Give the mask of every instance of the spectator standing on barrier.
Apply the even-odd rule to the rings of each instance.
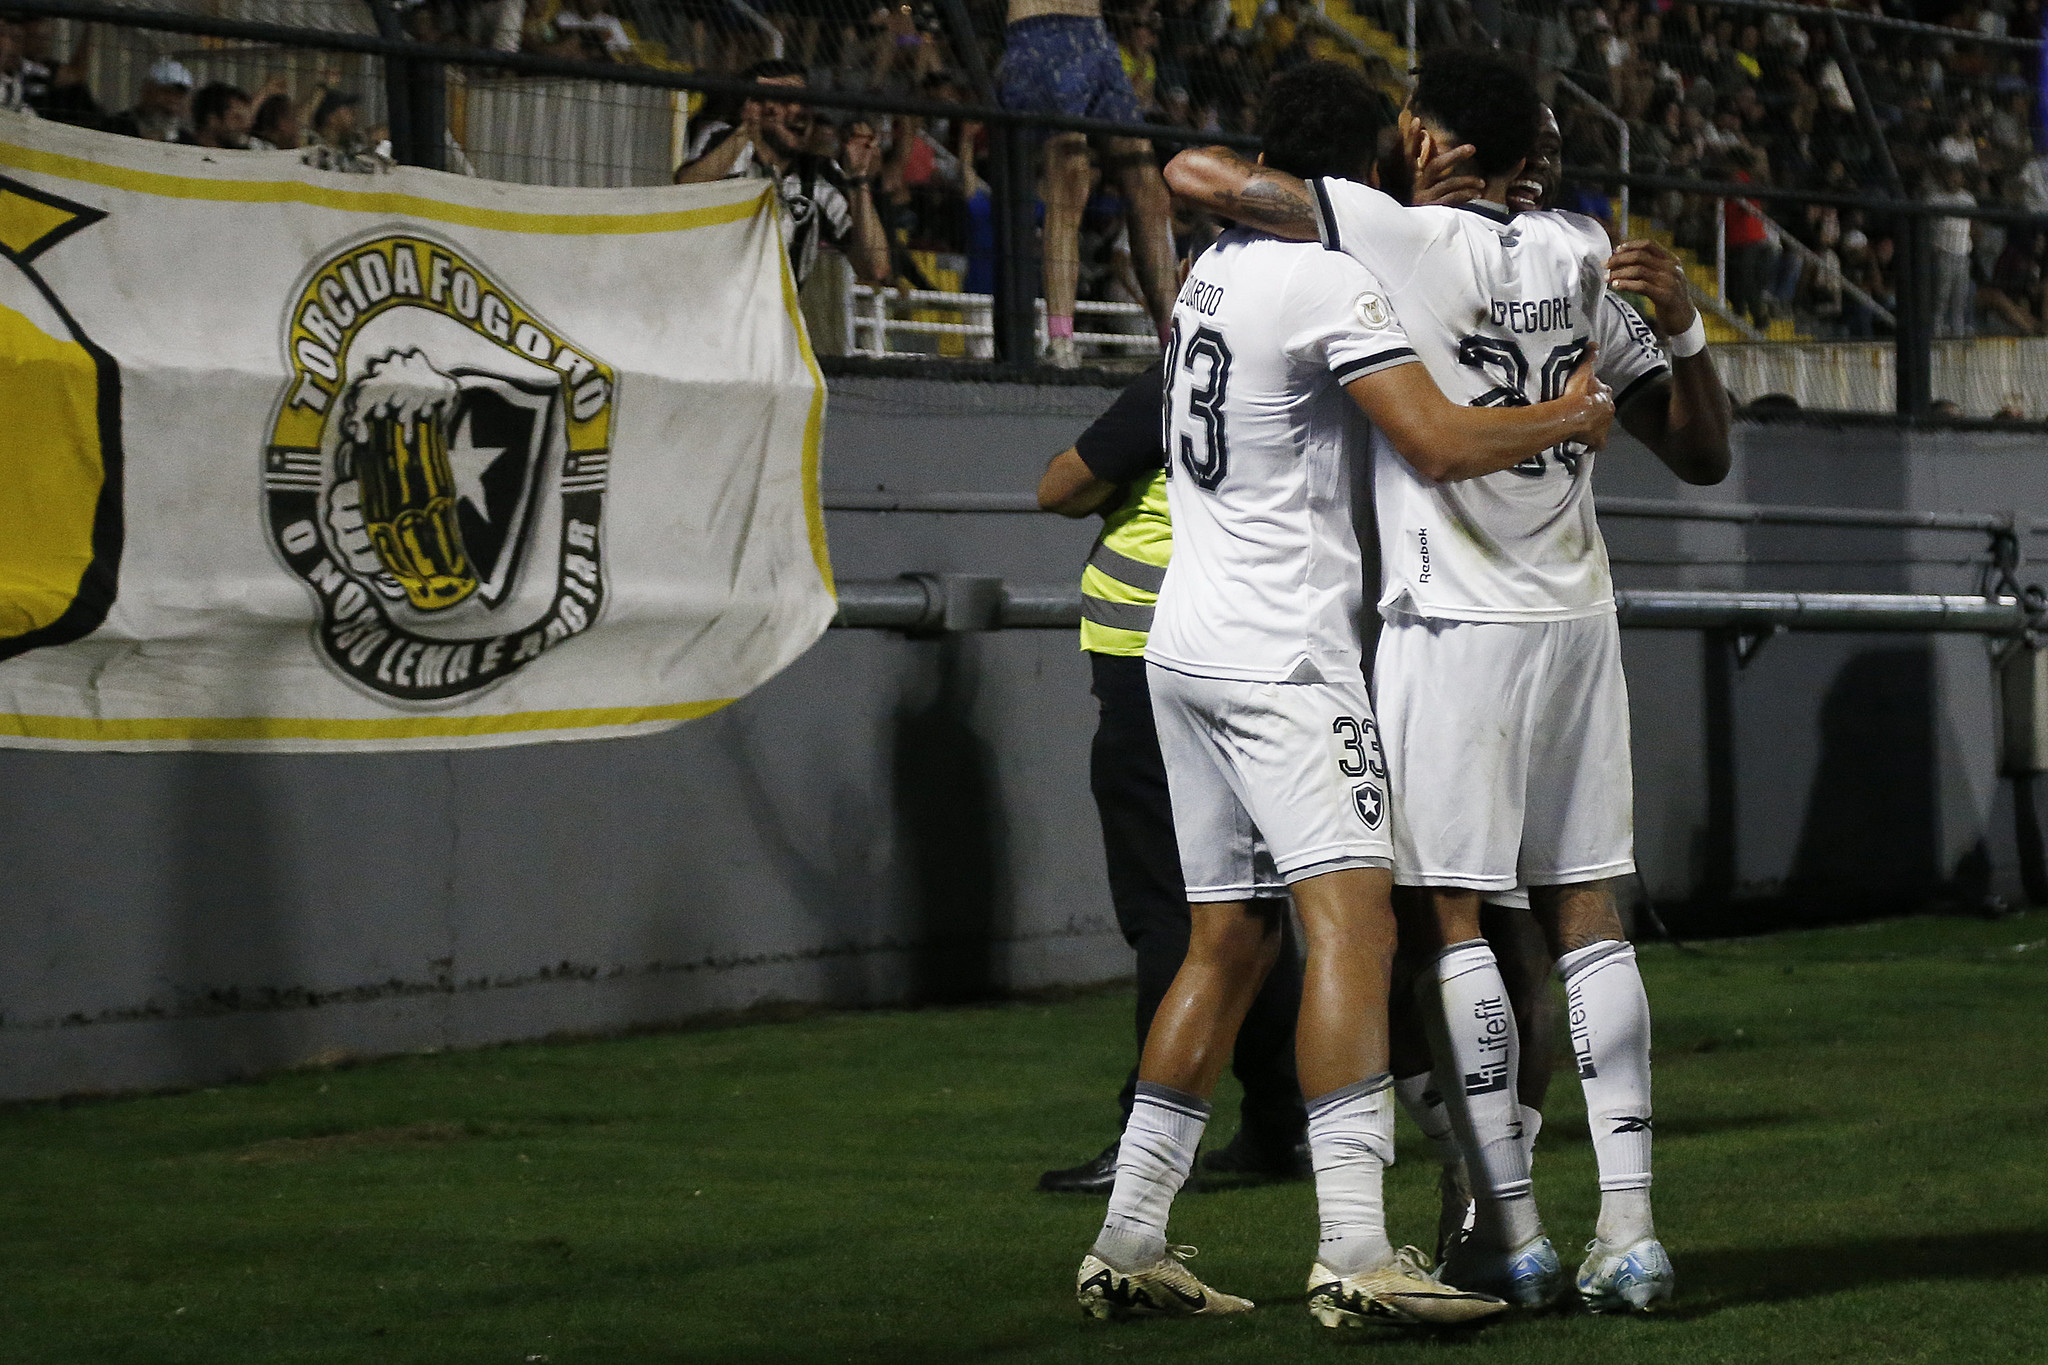
[[[192,100],[192,130],[179,134],[178,141],[210,148],[245,150],[249,148],[253,114],[253,103],[248,93],[226,82],[213,82],[199,90]]]
[[[167,58],[152,65],[140,88],[136,104],[131,108],[115,115],[108,121],[106,131],[158,141],[175,140],[185,123],[194,81],[190,71],[180,62]]]
[[[1148,367],[1070,448],[1052,459],[1039,485],[1040,507],[1074,518],[1102,511],[1105,523],[1083,572],[1081,646],[1088,655],[1100,714],[1091,752],[1090,783],[1103,831],[1111,898],[1120,929],[1136,954],[1138,1054],[1142,1055],[1152,1018],[1187,954],[1191,928],[1163,762],[1154,724],[1143,656],[1155,601],[1172,549],[1161,426],[1164,376],[1157,365]],[[1237,1035],[1231,1065],[1244,1090],[1240,1131],[1225,1149],[1210,1154],[1203,1167],[1215,1173],[1286,1179],[1307,1177],[1306,1112],[1294,1068],[1293,1035],[1300,1002],[1301,958],[1292,930],[1287,930],[1281,953]],[[1107,1194],[1115,1182],[1119,1141],[1113,1141],[1099,1155],[1077,1166],[1043,1173],[1039,1190]],[[1119,1095],[1125,1122],[1134,1103],[1136,1066]],[[1268,894],[1283,898],[1286,889],[1276,882]]]
[[[1118,46],[1103,25],[1100,0],[1009,0],[1005,51],[996,75],[997,95],[1004,108],[1038,114],[1059,114],[1138,124],[1143,118]],[[1050,363],[1067,369],[1079,364],[1074,335],[1081,222],[1090,191],[1089,135],[1056,131],[1044,141],[1042,259]],[[1106,176],[1116,182],[1125,204],[1133,261],[1154,323],[1163,336],[1170,323],[1175,271],[1169,198],[1147,138],[1109,137],[1099,142]]]
[[[761,178],[775,182],[783,207],[792,269],[799,286],[812,271],[821,243],[844,253],[862,280],[880,286],[891,277],[889,242],[874,201],[872,182],[880,168],[881,154],[873,129],[862,121],[848,125],[842,151],[843,164],[805,150],[814,123],[808,105],[790,101],[750,98],[742,104],[737,123],[710,121],[696,137],[690,155],[675,174],[676,183],[705,183],[727,178]],[[761,84],[804,88],[808,83],[804,69],[795,62],[769,58],[742,71],[739,78]]]
[[[1972,219],[1956,217],[1938,217],[1931,224],[1934,329],[1937,335],[1968,336],[1971,332],[1970,322],[1972,247]],[[1926,204],[1948,207],[1976,207],[1976,198],[1965,186],[1965,170],[1959,163],[1943,162],[1936,173],[1941,188],[1924,196]]]

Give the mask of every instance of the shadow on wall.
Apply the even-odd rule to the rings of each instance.
[[[173,1033],[182,1054],[181,1077],[222,1079],[291,1061],[296,956],[289,928],[289,870],[282,864],[274,793],[262,779],[273,770],[264,757],[186,752],[169,758],[170,772],[160,791],[169,816],[164,829],[165,894],[172,933],[166,944],[160,985],[170,991],[163,1003],[173,1014],[196,1018],[256,1011],[269,1017],[253,1055],[222,1056],[213,1030],[188,1026]]]
[[[1820,748],[1803,827],[1786,887],[1787,908],[1798,919],[1836,919],[1921,910],[1942,894],[1932,652],[1924,647],[1873,650],[1850,657],[1830,686],[1820,708]]]
[[[951,634],[934,643],[936,684],[927,702],[903,705],[895,715],[893,794],[916,942],[912,955],[911,998],[920,1003],[962,1003],[993,998],[1002,990],[995,968],[996,937],[1008,917],[1009,874],[1006,826],[1000,805],[995,752],[972,725],[979,669],[973,637]]]

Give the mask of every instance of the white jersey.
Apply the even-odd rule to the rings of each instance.
[[[1155,664],[1195,675],[1251,681],[1357,680],[1363,678],[1358,617],[1362,599],[1361,556],[1353,520],[1353,459],[1365,459],[1371,427],[1341,386],[1416,358],[1378,282],[1358,262],[1336,252],[1232,229],[1200,258],[1177,297],[1165,373],[1168,492],[1175,542],[1145,654]]]
[[[1554,211],[1515,215],[1489,203],[1407,209],[1379,191],[1347,180],[1312,182],[1323,242],[1360,260],[1382,280],[1422,361],[1448,398],[1475,406],[1516,406],[1559,398],[1592,338],[1602,342],[1602,375],[1636,382],[1664,362],[1646,328],[1635,338],[1605,288],[1606,233],[1591,217]],[[1382,612],[1436,619],[1515,621],[1567,619],[1613,611],[1612,580],[1590,493],[1594,453],[1577,443],[1563,443],[1509,470],[1469,480],[1439,484],[1421,476],[1381,437],[1375,440],[1374,481],[1382,555]]]

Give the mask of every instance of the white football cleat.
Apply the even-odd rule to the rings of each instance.
[[[1648,1312],[1658,1303],[1671,1299],[1675,1289],[1675,1271],[1665,1251],[1655,1238],[1644,1238],[1624,1248],[1609,1248],[1596,1240],[1588,1244],[1588,1255],[1578,1272],[1576,1287],[1588,1310],[1595,1313]]]
[[[1308,1308],[1317,1322],[1329,1328],[1359,1328],[1374,1320],[1404,1325],[1459,1326],[1507,1312],[1511,1305],[1497,1297],[1447,1286],[1429,1271],[1427,1260],[1417,1248],[1403,1247],[1387,1266],[1340,1277],[1318,1262],[1312,1268],[1308,1282]]]
[[[1566,1287],[1564,1272],[1554,1246],[1548,1236],[1540,1234],[1512,1252],[1499,1252],[1480,1247],[1471,1236],[1459,1241],[1439,1273],[1447,1284],[1495,1295],[1522,1309],[1540,1309],[1556,1302]]]
[[[1255,1305],[1249,1300],[1206,1287],[1183,1263],[1198,1253],[1194,1247],[1170,1246],[1167,1255],[1149,1267],[1128,1273],[1116,1269],[1091,1252],[1083,1258],[1077,1276],[1077,1298],[1084,1313],[1096,1319],[1167,1316],[1222,1315],[1247,1312]]]

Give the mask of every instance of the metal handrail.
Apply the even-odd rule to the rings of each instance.
[[[1725,630],[1758,636],[1779,632],[1926,632],[2016,636],[2029,626],[2029,611],[2018,598],[1962,595],[1767,592],[1634,589],[1615,592],[1618,624],[1631,629]],[[1077,583],[1021,584],[990,576],[911,574],[892,580],[842,580],[837,587],[839,608],[832,625],[842,628],[890,629],[918,632],[1078,628],[1083,600]]]
[[[1985,535],[2011,533],[2048,534],[2048,519],[2022,517],[2017,514],[1949,512],[1743,503],[1710,503],[1661,499],[1611,497],[1596,499],[1596,509],[1602,517],[1768,525],[1788,525],[1850,529],[1893,529],[1968,532]],[[827,490],[821,496],[826,511],[943,514],[1017,514],[1041,512],[1034,494],[1026,492],[911,492]]]

